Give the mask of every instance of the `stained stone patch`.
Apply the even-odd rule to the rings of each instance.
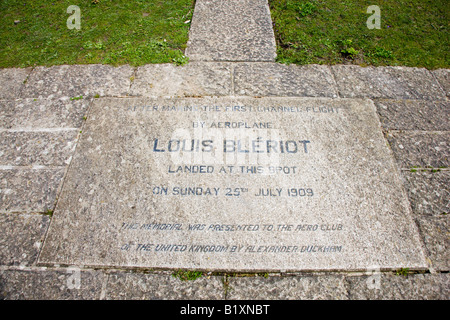
[[[351,65],[336,65],[330,67],[334,73],[340,96],[346,98],[361,98],[365,97],[370,98],[407,99],[438,100],[445,100],[445,96],[440,86],[431,73],[427,70],[423,68],[397,67],[362,67]]]
[[[0,70],[0,84],[1,82],[0,90],[0,99],[14,99],[18,97],[29,75],[33,68],[4,68]]]
[[[99,96],[126,96],[129,90],[132,76],[134,72],[133,68],[127,65],[116,67],[105,65],[60,65],[62,66],[42,67],[36,67],[30,75],[20,96],[22,98],[58,98],[62,97],[69,98],[83,98]]]
[[[15,128],[23,128],[27,129],[34,128],[38,129],[43,128],[81,128],[83,122],[83,118],[86,114],[89,106],[90,100],[86,99],[78,100],[71,100],[67,98],[65,99],[28,99],[6,100],[0,100],[0,128],[4,128],[8,129]]]
[[[383,136],[373,103],[368,100],[269,98],[206,98],[198,99],[103,99],[94,102],[80,142],[65,181],[40,258],[40,263],[157,268],[178,268],[220,270],[358,270],[376,267],[387,269],[405,267],[416,269],[426,268],[418,233],[410,215],[410,208],[394,163]]]
[[[314,65],[302,66],[288,65],[290,66],[274,63],[241,63],[235,64],[233,77],[234,83],[234,91],[235,95],[253,96],[289,96],[312,97],[323,97],[336,98],[337,94],[336,85],[330,70],[327,66]]]
[[[197,63],[193,62],[183,66],[176,66],[172,64],[164,64],[146,65],[138,68],[130,90],[130,95],[134,96],[187,97],[216,96],[231,95],[231,68],[229,64],[225,63]]]
[[[0,170],[0,213],[9,212],[34,213],[35,212],[46,212],[49,210],[53,210],[56,202],[56,195],[64,174],[64,168],[40,169],[28,169],[24,168],[20,169],[7,167]]]
[[[450,131],[450,123],[448,120],[450,117],[450,102],[445,101],[404,100],[376,99],[375,102],[382,126],[386,129],[403,130],[417,130],[440,131]]]
[[[2,213],[0,216],[0,265],[16,265],[25,266],[32,265],[36,260],[43,241],[45,233],[51,219],[47,216],[38,214],[6,214]]]
[[[113,273],[109,276],[105,299],[111,300],[119,300],[123,299],[130,300],[177,300],[222,299],[224,298],[223,279],[218,276],[204,276],[196,280],[182,281],[170,275],[158,274],[126,273]]]
[[[267,0],[197,0],[189,34],[189,40],[187,44],[186,55],[193,61],[274,61],[276,56],[276,47],[269,7]]]
[[[397,160],[400,168],[411,170],[430,167],[433,168],[449,168],[449,152],[450,136],[448,132],[432,132],[410,131],[392,131],[387,134],[387,138]]]

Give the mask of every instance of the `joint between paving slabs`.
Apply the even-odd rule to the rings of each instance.
[[[320,272],[287,272],[283,273],[279,272],[238,273],[228,272],[202,272],[201,278],[206,278],[208,281],[211,276],[222,278],[220,280],[223,286],[222,290],[222,299],[226,300],[230,298],[230,294],[234,289],[230,282],[231,278],[252,278],[259,279],[300,277],[315,277],[340,276],[345,288],[344,296],[349,297],[351,289],[349,278],[354,277],[381,275],[389,275],[401,277],[407,279],[408,277],[423,274],[446,274],[448,271],[433,272],[429,270],[413,270],[406,268],[402,268],[395,270],[382,270],[375,272],[362,271],[348,272],[344,271],[336,272],[330,272],[326,271]],[[81,266],[69,265],[62,264],[51,266],[0,266],[0,272],[5,271],[17,271],[34,272],[57,271],[62,272],[76,269],[82,272],[91,272],[100,271],[102,275],[101,288],[99,295],[99,300],[107,300],[109,281],[112,274],[150,274],[164,276],[171,276],[175,277],[175,270],[155,270],[139,268],[123,269],[125,268],[93,268]],[[185,280],[188,286],[191,280]]]
[[[341,91],[340,93],[338,85],[337,83],[336,76],[333,70],[334,69],[330,67],[332,66],[327,65],[327,67],[329,70],[333,80],[336,93],[337,97],[337,98],[341,98]],[[374,102],[373,99],[372,102]]]
[[[129,80],[130,80],[130,85],[128,89],[127,97],[131,96],[130,95],[132,86],[135,80],[136,80],[138,67],[134,67],[133,70],[133,72]]]
[[[36,67],[37,66],[32,66],[30,71],[27,75],[26,79],[23,82],[21,86],[18,94],[18,98],[22,97],[23,90],[25,89],[26,84],[28,81],[31,75],[34,71]]]
[[[449,98],[441,83],[437,78],[434,73],[428,70],[429,74],[430,73],[432,77],[438,85],[445,98],[445,101],[448,101],[449,99]]]
[[[341,98],[341,93],[339,92],[339,88],[337,84],[336,77],[331,66],[327,65],[327,67],[330,73],[334,83],[335,93],[336,91],[336,96],[338,99]],[[373,101],[372,101],[373,103],[375,102]]]
[[[450,131],[444,130],[439,131],[419,130],[390,129],[382,128],[382,131],[386,142],[394,158],[397,163],[397,159],[389,141],[389,136],[393,133],[405,133],[422,134],[445,135],[449,134]],[[445,172],[449,170],[449,167],[443,166],[438,167],[428,166],[423,167],[419,165],[414,165],[410,167],[401,167],[398,165],[401,172],[409,171],[410,172],[423,172],[428,171],[433,173],[438,172]]]
[[[231,96],[234,96],[235,94],[235,82],[234,84],[235,78],[234,74],[235,70],[235,66],[234,64],[230,64],[230,69],[231,85]]]

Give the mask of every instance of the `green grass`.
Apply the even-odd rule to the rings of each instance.
[[[49,216],[51,218],[53,215],[53,210],[49,209],[47,209],[47,211],[42,214]]]
[[[181,280],[182,281],[192,281],[202,277],[203,273],[199,271],[192,271],[186,270],[188,271],[182,270],[176,270],[172,275],[172,276]]]
[[[403,276],[407,276],[409,272],[409,268],[402,268],[396,271],[396,275]]]
[[[307,64],[315,63],[320,64],[353,64],[378,66],[383,65],[398,65],[420,67],[425,67],[429,69],[444,68],[449,68],[449,35],[448,31],[450,7],[447,0],[321,0],[269,0],[277,43],[278,61],[284,63]],[[371,14],[365,13],[370,5],[379,5],[381,12],[381,29],[368,29],[366,23]]]
[[[36,65],[85,64],[101,63],[114,65],[127,64],[135,66],[150,63],[172,63],[182,64],[187,62],[184,51],[188,37],[189,23],[184,23],[192,18],[194,0],[49,0],[0,0],[0,9],[2,20],[0,27],[0,67],[24,67]],[[78,5],[81,11],[81,30],[68,29],[66,23],[70,15],[66,11],[69,5]]]

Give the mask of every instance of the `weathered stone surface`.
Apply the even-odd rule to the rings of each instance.
[[[313,97],[322,97],[337,98],[337,89],[331,73],[329,67],[325,66],[315,65],[302,66],[277,64],[278,63],[241,63],[234,66],[234,91],[235,95],[260,96],[290,96]]]
[[[412,169],[413,172],[409,171],[403,171],[402,174],[405,181],[405,185],[411,205],[414,214],[421,215],[426,215],[441,216],[450,212],[450,171],[441,171],[435,172]]]
[[[340,97],[351,98],[365,98],[411,99],[438,100],[445,99],[445,96],[436,80],[428,70],[421,68],[397,67],[368,67],[364,68],[352,65],[337,65],[331,67],[335,77],[339,91]]]
[[[448,69],[440,69],[432,71],[432,72],[436,78],[447,96],[448,97],[450,97],[450,70]]]
[[[374,275],[370,276],[362,276],[346,277],[349,284],[349,298],[352,300],[441,300],[448,300],[450,294],[449,290],[450,286],[450,281],[449,274],[416,274],[405,276],[388,274]]]
[[[18,97],[24,85],[24,83],[30,73],[32,69],[30,68],[7,68],[3,69],[0,69],[0,99],[14,99]]]
[[[450,234],[449,215],[442,215],[444,216],[436,217],[423,216],[416,218],[427,251],[427,255],[431,261],[431,267],[439,271],[450,271]]]
[[[20,98],[57,98],[61,97],[76,98],[81,96],[84,98],[98,96],[126,96],[129,90],[133,73],[133,68],[127,65],[116,67],[105,65],[60,65],[62,66],[42,67],[36,67],[30,75],[28,80],[21,94]]]
[[[100,299],[102,286],[105,276],[102,272],[91,270],[87,271],[74,268],[70,268],[65,270],[40,270],[36,268],[32,270],[0,270],[0,299],[9,300],[72,300],[76,299],[85,300],[89,300]]]
[[[81,128],[91,100],[85,99],[80,100],[60,99],[18,99],[16,100],[0,100],[0,128]]]
[[[197,0],[190,30],[189,39],[187,45],[186,54],[191,60],[212,61],[274,61],[276,56],[276,47],[271,18],[267,0]]]
[[[54,208],[56,199],[56,195],[64,174],[64,168],[54,169],[7,169],[3,168],[0,172],[0,213],[9,212],[20,212],[24,213],[45,212]]]
[[[227,299],[234,300],[343,300],[347,299],[344,277],[336,275],[329,275],[311,276],[298,276],[276,277],[272,276],[267,278],[257,277],[232,277],[228,278],[227,295]]]
[[[75,149],[79,130],[58,131],[55,132],[17,131],[0,131],[0,141],[2,141],[0,148],[0,165],[7,166],[29,166],[33,165],[46,166],[62,166],[67,165],[70,161],[72,153]]]
[[[15,265],[28,266],[33,264],[36,259],[43,241],[45,233],[48,227],[50,220],[48,216],[37,214],[4,214],[0,214],[0,265]]]
[[[199,300],[224,299],[223,277],[215,276],[208,277],[204,276],[198,279],[189,281],[182,281],[170,275],[156,274],[128,273],[113,273],[109,276],[105,299],[118,300],[124,299],[129,300],[182,300],[186,299],[193,300]]]
[[[407,267],[420,269],[426,267],[417,230],[410,215],[410,208],[394,163],[383,136],[374,105],[370,100],[273,98],[206,98],[200,99],[105,99],[95,101],[65,182],[40,259],[41,263],[60,264],[229,270],[359,270],[374,266],[389,268]],[[181,144],[193,138],[195,144],[189,152],[190,144]]]
[[[450,131],[450,123],[448,120],[450,117],[450,103],[447,101],[434,101],[412,100],[398,100],[378,99],[374,101],[382,124],[383,128],[387,129],[402,130],[417,130],[440,131]]]
[[[387,133],[387,138],[399,165],[402,169],[423,168],[429,167],[438,168],[449,167],[449,154],[450,136],[448,132],[434,132],[400,131],[391,131]]]
[[[171,64],[165,64],[147,65],[137,68],[136,77],[133,82],[130,91],[130,95],[134,96],[167,97],[189,97],[216,96],[231,95],[231,69],[230,64],[224,63],[197,63],[193,62],[183,66],[178,66]]]

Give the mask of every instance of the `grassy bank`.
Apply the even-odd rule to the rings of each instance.
[[[0,67],[24,67],[36,65],[81,64],[99,63],[140,65],[150,63],[163,63],[167,62],[184,63],[186,59],[183,54],[188,37],[188,32],[194,4],[193,0],[58,0],[51,1],[37,0],[30,1],[9,0],[0,0],[2,19],[0,26]],[[71,14],[66,11],[71,4],[80,7],[81,29],[68,29],[67,21]]]
[[[334,64],[347,63],[363,65],[399,65],[419,67],[425,67],[429,69],[444,68],[449,68],[449,35],[448,30],[450,9],[448,0],[368,0],[269,0],[278,48],[278,61],[285,63],[308,64],[314,63],[325,64]],[[368,29],[366,22],[371,15],[367,13],[367,8],[371,5],[378,5],[381,12],[381,29]]]

